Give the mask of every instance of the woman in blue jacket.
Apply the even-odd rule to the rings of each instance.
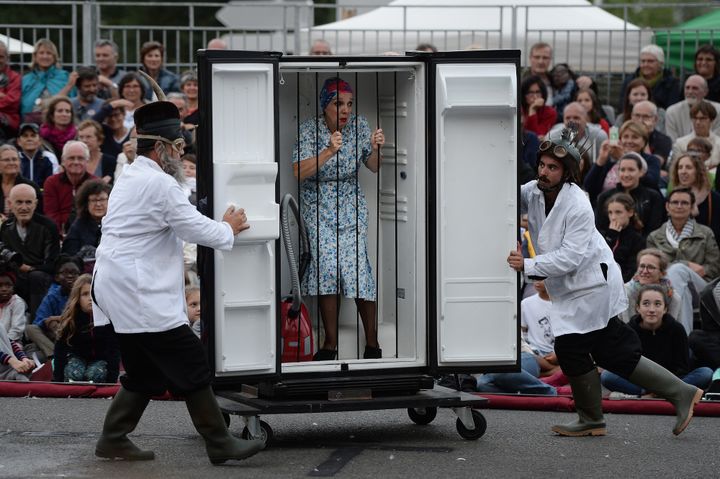
[[[56,95],[75,96],[74,88],[77,77],[77,72],[70,73],[60,68],[58,49],[51,40],[43,38],[39,40],[35,44],[29,71],[22,78],[21,114],[24,122],[41,123],[44,104],[46,100]]]

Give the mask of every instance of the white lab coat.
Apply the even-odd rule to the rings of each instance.
[[[627,309],[627,302],[620,267],[615,263],[612,252],[596,228],[593,210],[586,195],[577,185],[569,183],[564,184],[549,215],[545,217],[545,201],[543,192],[538,189],[535,180],[521,186],[521,211],[528,214],[530,234],[537,256],[524,259],[525,275],[545,277],[545,285],[552,302],[550,317],[553,331],[556,336],[574,333],[586,333],[604,328],[608,323],[609,319]],[[607,281],[603,275],[601,263],[608,265]]]
[[[93,287],[95,301],[93,305],[94,324],[98,326],[111,322],[118,333],[163,332],[188,323],[184,298],[184,274],[182,240],[224,250],[232,249],[234,236],[230,224],[212,220],[202,215],[189,202],[186,194],[175,179],[161,170],[157,163],[140,155],[124,172],[115,185],[109,198],[108,211],[102,222],[102,238],[96,253]]]

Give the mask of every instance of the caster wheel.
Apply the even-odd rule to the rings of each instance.
[[[429,407],[425,408],[408,408],[408,415],[413,422],[419,425],[426,425],[432,422],[435,418],[437,414],[437,407]]]
[[[458,417],[456,424],[457,431],[461,437],[467,440],[476,440],[483,436],[487,428],[487,421],[481,413],[475,410],[472,410],[472,416],[475,428],[471,430],[466,428],[462,422]]]
[[[242,431],[241,436],[244,439],[261,439],[264,443],[267,448],[272,441],[273,437],[273,431],[269,424],[261,420],[260,423],[260,435],[257,437],[251,435],[249,430],[246,426]]]
[[[231,416],[227,413],[222,413],[226,426],[227,427],[229,428],[231,423]]]

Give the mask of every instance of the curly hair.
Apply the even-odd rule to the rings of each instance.
[[[84,182],[78,191],[75,199],[78,218],[89,219],[90,215],[88,210],[89,198],[92,195],[97,195],[103,193],[103,192],[109,194],[112,187],[100,179],[95,179],[93,180],[88,180]]]

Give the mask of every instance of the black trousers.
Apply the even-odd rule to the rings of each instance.
[[[175,395],[185,395],[203,388],[210,384],[213,376],[210,369],[206,352],[201,342],[187,324],[167,331],[152,333],[117,334],[125,373],[119,380],[128,391],[153,395],[161,395],[168,389]]]
[[[598,365],[626,379],[632,374],[642,354],[642,346],[640,340],[635,331],[617,317],[612,317],[605,328],[587,333],[579,334],[569,334],[556,337],[554,349],[562,370],[569,377],[579,376],[589,372]]]
[[[693,330],[690,334],[688,339],[689,345],[698,363],[698,366],[706,366],[712,369],[716,369],[720,368],[720,331]]]

